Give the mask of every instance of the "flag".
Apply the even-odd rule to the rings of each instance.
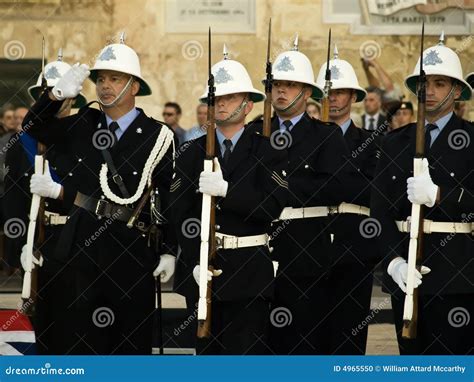
[[[31,355],[36,354],[35,335],[32,325],[28,317],[18,310],[0,310],[0,355]]]

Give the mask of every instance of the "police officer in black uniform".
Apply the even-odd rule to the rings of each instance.
[[[122,41],[118,43],[106,46],[100,53],[89,77],[96,83],[97,94],[102,111],[88,107],[83,108],[77,115],[61,119],[54,117],[65,99],[76,97],[89,73],[87,66],[76,64],[58,82],[52,90],[43,94],[25,119],[24,126],[30,124],[29,133],[41,142],[58,147],[78,164],[75,170],[78,185],[72,208],[57,245],[57,252],[71,269],[74,298],[69,303],[72,321],[63,335],[75,339],[67,354],[151,354],[152,318],[154,307],[154,287],[153,272],[158,261],[150,230],[152,223],[168,221],[169,208],[169,189],[173,168],[174,136],[169,128],[146,116],[142,110],[135,108],[135,96],[152,94],[149,86],[141,76],[138,55]],[[174,266],[173,256],[175,247],[172,230],[166,225],[160,228],[163,240],[161,272],[172,274]],[[147,204],[131,228],[126,227],[145,190],[153,182],[159,194],[161,209],[157,211]]]
[[[204,170],[206,136],[197,139],[189,144],[177,158],[176,175],[171,188],[173,204],[173,214],[178,232],[182,253],[178,261],[175,286],[177,291],[187,296],[188,305],[194,306],[198,289],[193,277],[199,285],[199,272],[200,239],[199,231],[193,231],[193,225],[200,224],[203,194],[216,196],[216,217],[218,248],[214,265],[215,275],[208,271],[208,278],[213,277],[213,294],[211,338],[208,342],[198,342],[197,348],[198,354],[268,354],[268,333],[270,301],[273,295],[274,268],[267,245],[268,239],[267,232],[273,219],[278,217],[286,202],[287,184],[285,177],[286,155],[285,151],[274,149],[269,140],[251,128],[244,125],[246,116],[252,109],[254,103],[264,100],[264,94],[254,88],[247,72],[241,64],[226,58],[212,67],[216,86],[216,154],[214,171]],[[203,102],[207,99],[207,90],[202,97]]]
[[[380,129],[370,132],[355,125],[350,116],[353,103],[363,101],[367,91],[360,87],[354,70],[349,62],[339,59],[337,48],[335,46],[334,59],[329,62],[331,73],[331,90],[329,94],[329,119],[340,127],[343,133],[345,142],[350,153],[346,165],[344,183],[345,202],[339,205],[329,224],[332,236],[331,253],[331,269],[327,287],[327,294],[329,301],[329,311],[325,321],[326,344],[327,344],[326,354],[352,355],[364,355],[366,349],[368,325],[363,323],[369,318],[374,266],[379,260],[375,237],[377,233],[373,228],[373,222],[369,217],[369,211],[371,184],[375,170],[378,153],[378,143],[384,129]],[[325,83],[326,62],[321,67],[317,80],[317,85],[323,87]]]
[[[374,181],[371,214],[381,225],[379,245],[384,257],[385,290],[391,293],[400,354],[469,354],[473,353],[474,274],[472,227],[474,215],[474,144],[474,129],[473,124],[457,117],[453,112],[455,100],[470,100],[472,90],[468,83],[463,80],[461,64],[456,53],[444,45],[442,39],[439,44],[425,50],[423,54],[423,68],[426,74],[425,157],[420,175],[413,176],[415,148],[416,124],[410,124],[388,134],[384,139]],[[412,203],[424,205],[424,243],[421,269],[415,273],[415,285],[419,292],[417,333],[416,340],[402,339],[401,334],[407,276],[407,263],[411,209]],[[405,82],[409,90],[416,93],[420,61]]]
[[[336,206],[344,201],[342,175],[344,171],[344,164],[348,154],[340,128],[333,124],[311,119],[305,112],[306,101],[309,97],[322,98],[322,91],[314,82],[313,70],[309,59],[303,54],[297,51],[297,42],[294,50],[281,53],[276,59],[272,67],[273,77],[272,102],[277,118],[273,119],[271,141],[288,151],[288,160],[287,179],[289,186],[289,199],[278,221],[273,224],[271,236],[272,257],[279,263],[276,281],[275,299],[271,313],[271,340],[273,351],[278,354],[322,354],[324,350],[322,340],[324,332],[322,322],[328,313],[327,306],[326,284],[330,261],[330,233],[327,229],[327,216],[331,210],[328,206]]]

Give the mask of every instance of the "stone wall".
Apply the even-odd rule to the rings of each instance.
[[[127,37],[125,41],[140,54],[143,76],[152,86],[153,96],[138,99],[138,104],[150,115],[161,120],[162,103],[170,100],[179,102],[183,108],[182,126],[189,127],[195,122],[195,108],[199,96],[204,91],[207,79],[207,23],[202,24],[202,33],[188,34],[166,34],[165,29],[166,0],[32,0],[15,2],[0,0],[0,15],[2,22],[0,40],[2,57],[11,57],[14,47],[19,58],[41,58],[41,31],[47,39],[47,56],[49,61],[54,60],[58,47],[63,47],[65,61],[72,63],[78,61],[93,64],[94,58],[107,41],[118,40],[119,31],[125,30]],[[325,58],[328,27],[332,28],[333,41],[337,44],[341,58],[350,61],[355,68],[362,86],[367,85],[360,63],[360,48],[371,44],[380,54],[379,60],[385,69],[404,90],[403,79],[414,68],[419,52],[419,36],[355,36],[350,34],[348,25],[322,24],[322,0],[256,0],[256,34],[215,34],[213,38],[213,61],[221,60],[222,44],[226,43],[232,58],[239,60],[247,67],[256,87],[263,89],[260,81],[264,75],[268,18],[272,16],[272,54],[274,58],[278,53],[291,47],[295,34],[299,33],[300,50],[311,58],[316,76]],[[465,73],[474,70],[474,65],[470,59],[474,53],[474,47],[469,36],[447,36],[446,44],[460,53]],[[84,90],[89,99],[94,98],[94,86],[89,82]],[[430,36],[425,39],[425,47],[437,43],[437,38]],[[257,105],[250,117],[262,112],[264,105]]]

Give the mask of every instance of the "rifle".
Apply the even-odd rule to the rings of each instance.
[[[272,82],[273,78],[272,73],[272,64],[270,60],[271,33],[271,19],[270,17],[268,31],[267,53],[266,68],[265,91],[266,98],[264,102],[263,127],[263,135],[270,138],[271,130],[271,110],[272,88]]]
[[[213,272],[213,267],[212,263],[216,253],[215,220],[215,198],[209,195],[202,194],[201,229],[200,262],[199,289],[198,314],[198,327],[197,334],[198,338],[208,338],[210,335],[211,324],[212,292],[212,280],[207,282],[207,270]],[[206,157],[204,161],[204,171],[213,171],[213,160],[215,156],[215,94],[214,77],[211,71],[211,29],[209,26],[208,43],[208,94],[207,98],[208,112],[208,128],[206,136]]]
[[[406,294],[404,304],[402,337],[412,339],[416,338],[417,334],[418,308],[418,289],[414,287],[415,269],[420,271],[423,251],[424,233],[423,227],[424,219],[423,205],[412,204],[410,227],[410,236],[408,258],[408,268]],[[422,167],[422,162],[425,152],[425,112],[426,90],[426,77],[423,68],[424,23],[423,21],[421,36],[420,67],[420,72],[418,80],[418,89],[417,94],[418,104],[416,134],[416,150],[414,160],[413,176],[417,176],[421,173]]]
[[[322,112],[321,119],[324,123],[329,121],[329,93],[331,89],[332,84],[331,83],[331,73],[329,65],[330,63],[330,59],[331,37],[331,29],[329,29],[328,41],[327,54],[327,63],[325,75],[325,80],[324,93],[322,101]]]
[[[44,198],[32,193],[32,199],[30,208],[26,247],[27,255],[27,268],[24,273],[22,292],[22,311],[25,315],[32,316],[35,314],[35,307],[37,299],[38,277],[38,270],[39,266],[34,266],[33,257],[39,262],[41,258],[41,253],[39,249],[43,244],[45,240],[44,211],[45,211]],[[35,156],[35,174],[44,174],[45,166],[45,158],[46,148],[43,144],[38,142],[37,147],[37,153]],[[45,39],[43,35],[42,40],[42,89],[47,92],[47,81],[45,77]],[[35,241],[36,224],[38,223],[38,233]]]

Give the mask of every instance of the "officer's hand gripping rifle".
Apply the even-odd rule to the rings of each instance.
[[[206,338],[210,336],[211,322],[211,306],[212,280],[208,281],[207,271],[213,272],[213,262],[216,252],[215,223],[215,198],[209,195],[202,193],[201,225],[200,265],[199,284],[198,319],[198,327],[197,334],[198,338]],[[208,95],[207,99],[208,109],[208,121],[206,139],[206,158],[204,161],[204,171],[213,171],[213,160],[215,156],[215,96],[214,77],[211,71],[211,28],[209,28],[208,43]]]
[[[402,332],[402,337],[411,339],[416,338],[417,332],[418,308],[418,289],[414,286],[416,270],[420,271],[423,251],[423,247],[424,229],[423,231],[424,219],[423,206],[418,204],[412,204],[410,224],[410,236],[408,258],[407,282],[403,316],[404,325]],[[418,104],[416,134],[416,151],[414,161],[413,176],[418,176],[422,170],[422,161],[425,154],[425,112],[426,90],[426,77],[423,68],[423,51],[424,29],[424,23],[423,21],[421,37],[420,70],[417,93]]]

